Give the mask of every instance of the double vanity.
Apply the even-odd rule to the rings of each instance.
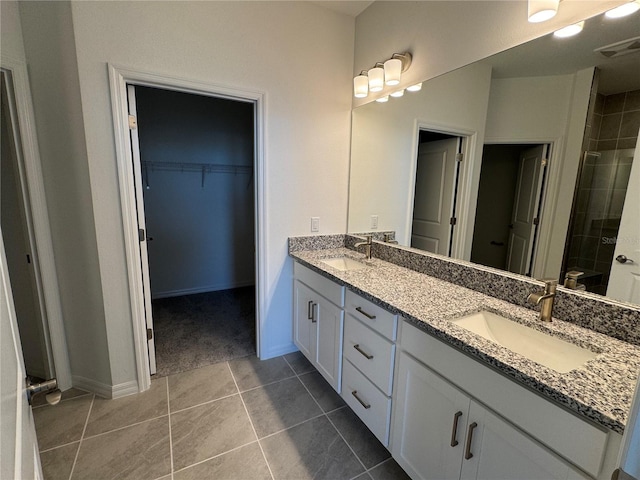
[[[290,254],[294,259],[294,342],[413,479],[485,478],[610,479],[613,472],[640,368],[640,347],[555,318],[550,323],[540,322],[538,310],[523,307],[524,300],[507,301],[420,272],[419,264],[434,258],[374,241],[374,252],[387,252],[369,259],[354,249],[358,237],[332,236],[290,239]],[[416,255],[409,264],[403,264],[403,254]]]

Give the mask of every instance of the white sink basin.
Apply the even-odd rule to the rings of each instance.
[[[349,257],[333,257],[335,258],[322,259],[321,261],[326,264],[332,267],[342,271],[350,271],[362,269],[367,267],[367,265],[361,262],[356,260]]]
[[[560,373],[566,373],[579,367],[598,355],[589,350],[518,323],[488,311],[483,311],[451,321],[464,328],[525,357]]]

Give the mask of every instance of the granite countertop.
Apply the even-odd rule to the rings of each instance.
[[[431,334],[572,411],[618,433],[623,433],[628,417],[640,369],[640,347],[610,337],[554,318],[552,323],[540,323],[537,312],[378,259],[365,260],[363,255],[347,248],[290,252],[291,256],[302,264],[359,294],[386,309],[401,316],[414,325]],[[448,321],[481,310],[489,310],[538,330],[564,339],[595,352],[597,356],[580,367],[567,373],[560,373],[541,365]],[[321,259],[346,256],[368,263],[369,268],[342,272],[325,264]]]

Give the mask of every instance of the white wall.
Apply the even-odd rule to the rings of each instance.
[[[0,45],[2,55],[25,61],[25,55],[22,32],[20,21],[18,2],[14,0],[0,1]]]
[[[156,298],[227,289],[255,284],[253,164],[254,150],[254,104],[153,88],[135,87],[141,162],[175,162],[180,164],[225,165],[243,166],[249,169],[238,172],[208,172],[203,178],[200,170],[160,170],[151,166],[142,170],[145,185],[143,189],[147,235],[154,240],[147,242],[152,297]]]
[[[401,84],[397,88],[408,86],[437,76],[553,31],[561,27],[600,13],[626,1],[579,0],[562,2],[557,15],[547,22],[532,24],[527,21],[527,1],[488,1],[466,0],[462,1],[376,1],[357,17],[356,28],[355,60],[353,74],[372,67],[377,62],[384,61],[397,52],[410,51],[413,55],[413,63],[407,72],[403,74]],[[364,99],[354,99],[354,106],[369,102],[386,93],[386,89],[378,95],[372,95]]]
[[[404,97],[382,104],[374,103],[359,107],[353,111],[353,129],[348,232],[370,231],[370,215],[379,215],[379,230],[395,230],[399,242],[408,246],[413,206],[418,123],[436,128],[465,130],[477,133],[473,155],[478,170],[471,172],[472,179],[463,179],[474,192],[470,192],[471,198],[476,198],[488,100],[491,77],[491,69],[481,64],[474,64],[434,79],[424,85],[420,92],[406,93]]]

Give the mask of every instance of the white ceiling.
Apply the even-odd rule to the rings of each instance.
[[[351,16],[356,17],[370,5],[373,3],[373,0],[353,0],[349,1],[331,0],[318,0],[310,2],[332,10],[341,13]]]

